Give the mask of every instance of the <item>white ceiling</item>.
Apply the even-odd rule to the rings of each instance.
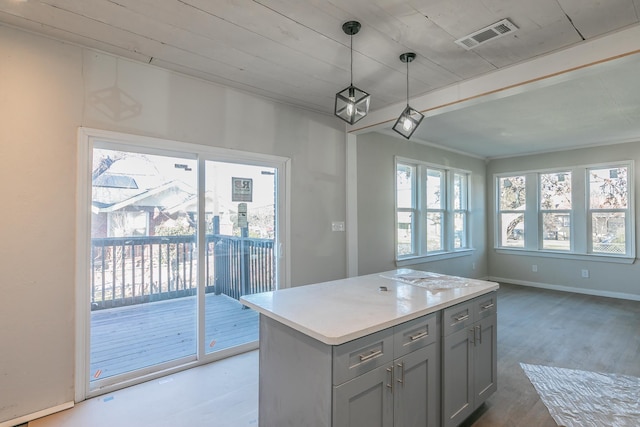
[[[415,51],[418,57],[410,65],[410,98],[428,98],[430,94],[549,54],[580,45],[622,29],[638,26],[640,11],[640,0],[200,0],[0,0],[0,22],[212,81],[311,110],[332,115],[335,94],[350,84],[349,38],[341,29],[344,21],[359,20],[363,29],[354,37],[353,84],[372,94],[371,112],[398,109],[398,115],[406,101],[406,67],[398,58],[402,52]],[[509,96],[486,96],[458,108],[428,113],[413,139],[485,157],[497,157],[640,138],[640,85],[634,83],[640,69],[640,59],[602,63],[591,72],[576,73],[576,78],[563,78],[552,84],[532,85]],[[453,41],[507,17],[520,29],[467,52]],[[387,133],[390,123],[373,129]]]

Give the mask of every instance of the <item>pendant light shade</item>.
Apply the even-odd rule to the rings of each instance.
[[[400,57],[401,61],[407,64],[407,106],[398,118],[392,129],[407,139],[409,139],[415,131],[425,116],[418,111],[409,106],[409,77],[408,64],[414,60],[416,56],[415,53],[408,52],[410,53],[403,53]]]
[[[356,21],[349,21],[342,25],[343,32],[351,36],[351,46],[350,50],[351,56],[351,81],[350,86],[337,93],[335,99],[335,115],[350,124],[353,124],[367,115],[370,103],[370,95],[366,92],[358,88],[353,85],[353,35],[357,34],[361,27],[360,23]]]

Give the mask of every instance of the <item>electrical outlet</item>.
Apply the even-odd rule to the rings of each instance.
[[[587,269],[582,269],[581,273],[581,277],[584,278],[589,278],[589,270]]]
[[[536,265],[532,265],[532,272],[538,272],[538,266]]]
[[[333,222],[332,223],[332,231],[344,232],[345,230],[345,222],[341,221],[335,221]]]

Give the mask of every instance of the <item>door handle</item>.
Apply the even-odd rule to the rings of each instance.
[[[402,363],[397,363],[397,367],[401,369],[400,370],[401,374],[399,379],[397,379],[397,382],[401,384],[404,388],[405,373],[404,366],[404,362],[400,362]]]

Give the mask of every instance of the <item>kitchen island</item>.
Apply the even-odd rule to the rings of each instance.
[[[259,418],[261,427],[342,426],[453,426],[460,422],[495,390],[495,324],[497,283],[404,269],[241,297],[241,303],[260,312],[260,353]],[[485,384],[487,368],[490,372],[489,384],[476,385],[475,371],[484,372],[480,377]],[[474,369],[475,359],[484,365],[482,369]],[[476,388],[482,391],[481,399],[474,399]],[[460,333],[467,343],[460,342]]]

